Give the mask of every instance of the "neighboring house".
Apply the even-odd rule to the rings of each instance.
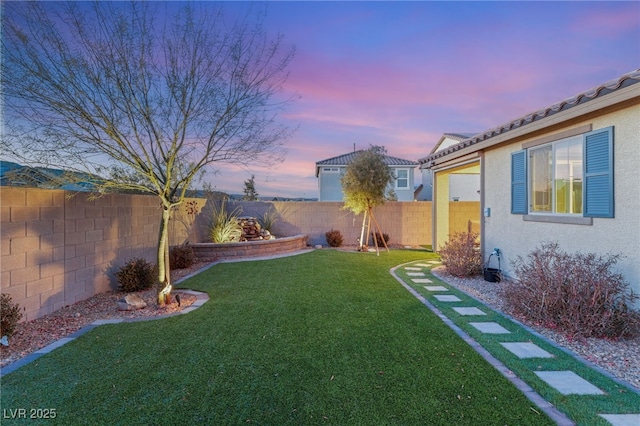
[[[320,194],[319,201],[343,201],[343,195],[341,182],[341,178],[346,168],[361,151],[359,150],[317,162],[316,163],[316,177],[318,178],[319,192]],[[386,155],[384,157],[385,162],[393,171],[395,178],[392,189],[397,196],[398,201],[414,201],[414,169],[419,163],[412,161]]]
[[[483,217],[480,228],[484,260],[495,247],[502,251],[501,267],[507,275],[512,275],[512,263],[519,256],[524,257],[543,242],[556,241],[562,249],[570,252],[619,253],[623,255],[616,267],[636,293],[640,293],[640,178],[640,69],[585,92],[472,137],[427,156],[420,163],[434,172],[434,246],[439,248],[447,239],[446,228],[440,224],[447,221],[447,197],[438,191],[447,192],[450,173],[479,169],[481,181],[480,213]]]
[[[479,170],[475,173],[471,174],[451,176],[454,182],[452,182],[453,190],[450,198],[466,201],[475,201],[479,200]],[[422,180],[421,189],[416,195],[416,200],[423,201],[432,201],[433,197],[433,175],[432,170],[427,167],[424,158],[420,158],[419,161]],[[434,153],[445,149],[475,135],[474,133],[444,133],[429,154],[430,155]]]

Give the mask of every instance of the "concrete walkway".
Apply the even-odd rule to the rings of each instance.
[[[574,421],[533,390],[531,386],[518,377],[498,359],[498,355],[491,353],[490,345],[483,346],[452,321],[453,314],[469,320],[467,324],[484,335],[509,335],[518,331],[518,335],[526,336],[527,332],[534,332],[513,319],[508,326],[503,320],[503,325],[484,318],[496,313],[480,301],[470,296],[464,302],[460,297],[464,292],[447,285],[417,285],[432,282],[427,278],[413,278],[418,276],[425,277],[432,267],[440,262],[431,261],[419,263],[413,262],[393,268],[390,273],[410,292],[431,310],[519,389],[537,406],[559,425],[575,425]],[[600,396],[606,399],[606,392],[574,372],[566,369],[565,363],[563,368],[534,371],[535,376],[560,395],[573,395],[589,397]],[[500,345],[518,360],[545,359],[553,365],[554,355],[529,340],[509,342],[500,342]],[[614,426],[640,426],[640,406],[621,409],[632,413],[599,413],[598,416]],[[576,361],[588,365],[584,360],[574,354],[570,353]],[[634,387],[622,382],[631,392],[640,393]],[[555,346],[556,344],[536,333],[538,337]],[[440,309],[433,303],[452,306]],[[615,381],[621,382],[606,373],[598,371]],[[565,353],[569,353],[566,349],[562,349]]]

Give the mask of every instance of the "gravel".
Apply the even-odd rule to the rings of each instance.
[[[515,318],[519,321],[560,346],[569,350],[604,370],[613,376],[632,385],[640,390],[640,337],[627,340],[614,340],[594,338],[571,338],[557,331],[548,329],[538,324],[529,322],[522,318]],[[500,295],[502,284],[484,281],[483,277],[460,278],[449,275],[443,266],[431,269],[434,275],[445,282],[480,300],[491,308],[508,314]]]

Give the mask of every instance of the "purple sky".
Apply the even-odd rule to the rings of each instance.
[[[256,188],[261,196],[318,197],[315,162],[345,153],[372,145],[384,145],[390,155],[412,160],[426,156],[444,132],[470,133],[483,131],[586,90],[640,67],[640,2],[270,2],[267,23],[269,30],[282,33],[286,41],[296,46],[297,52],[290,69],[291,73],[286,89],[301,96],[280,118],[299,129],[288,143],[288,154],[284,162],[270,169],[221,168],[219,175],[208,178],[218,190],[242,194],[244,180],[255,174]]]

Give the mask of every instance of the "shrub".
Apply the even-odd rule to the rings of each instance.
[[[381,234],[377,232],[375,234],[375,241],[377,241],[378,245],[384,245],[385,243],[388,244],[389,240],[389,236],[387,233],[383,233]],[[372,234],[372,240],[373,238],[373,232]],[[384,244],[383,242],[384,240]]]
[[[334,247],[338,247],[342,246],[343,242],[343,237],[340,231],[338,230],[331,229],[331,230],[325,233],[326,239],[329,246]]]
[[[193,247],[186,243],[185,244],[171,247],[169,257],[170,268],[175,269],[183,269],[188,268],[194,264],[196,259],[195,254]]]
[[[271,205],[268,210],[264,213],[261,222],[262,228],[272,233],[272,229],[277,222],[278,222],[279,218],[278,212]]]
[[[481,273],[482,269],[482,259],[477,241],[479,234],[468,231],[454,233],[439,251],[442,263],[446,268],[448,273],[457,277],[464,277],[477,275]]]
[[[23,316],[19,304],[13,302],[10,295],[3,293],[0,296],[0,309],[1,313],[0,324],[0,336],[6,336],[10,337],[14,334],[16,326]]]
[[[158,276],[158,268],[153,264],[148,262],[144,259],[140,258],[134,258],[121,267],[116,274],[120,290],[127,292],[132,292],[144,290],[151,288],[156,283]]]
[[[212,223],[210,231],[211,240],[216,243],[235,242],[239,242],[242,235],[242,228],[237,220],[242,211],[241,207],[238,207],[231,212],[227,212],[225,204],[227,203],[223,199],[218,207],[213,203],[213,212]]]
[[[571,336],[582,337],[594,337],[623,338],[636,336],[640,331],[640,312],[633,310],[633,303],[639,297],[629,290],[629,285],[620,274],[611,271],[621,255],[599,255],[592,253],[580,253],[570,254],[562,251],[557,243],[544,243],[529,254],[527,258],[517,257],[513,268],[518,279],[505,285],[503,293],[506,305],[513,313],[548,327],[557,329]]]

